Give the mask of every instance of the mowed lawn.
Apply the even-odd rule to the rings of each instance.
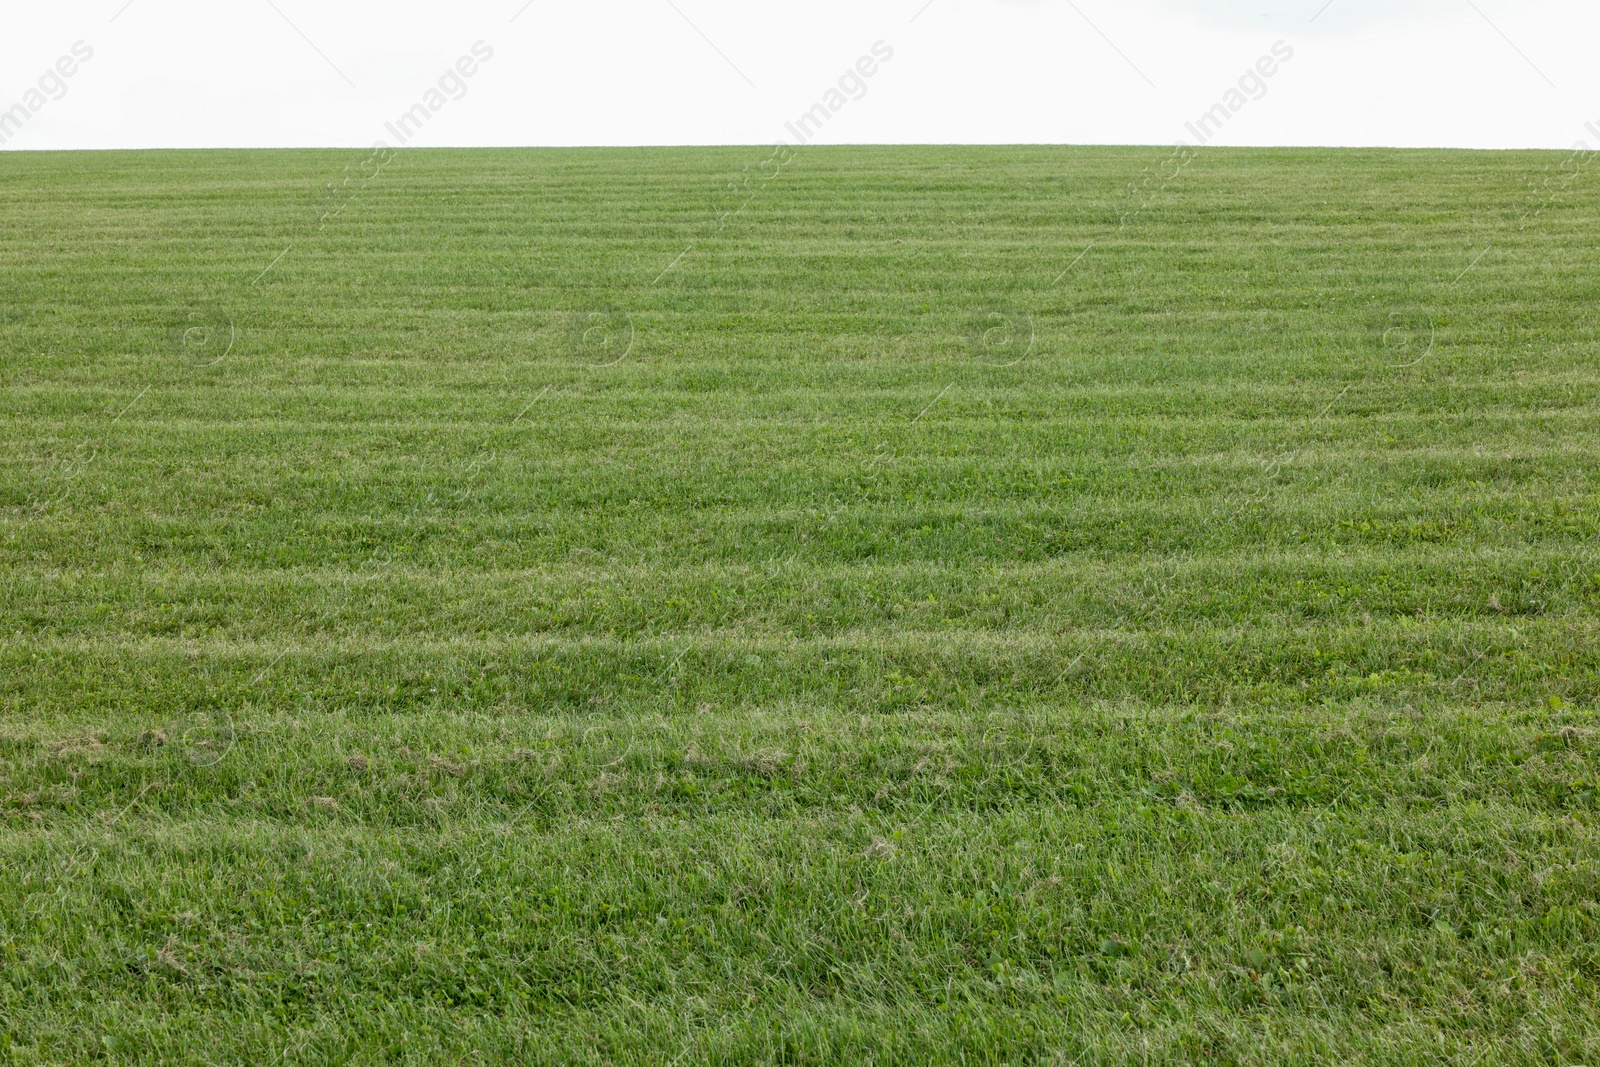
[[[0,1061],[193,1063],[1409,1063],[1593,1065],[1600,1061],[1600,496],[1600,173],[1553,153],[1256,150],[1026,147],[463,151],[6,154],[0,171]]]

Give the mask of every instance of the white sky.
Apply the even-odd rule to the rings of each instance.
[[[1209,143],[1247,145],[1358,145],[1568,148],[1581,139],[1600,149],[1600,5],[1590,0],[1366,0],[1322,0],[931,0],[810,0],[760,4],[727,0],[624,0],[595,4],[533,0],[227,0],[7,0],[6,31],[0,38],[0,109],[43,103],[3,149],[264,146],[361,146],[397,139],[385,130],[481,39],[494,54],[410,143],[422,145],[754,144],[796,139],[784,126],[819,101],[878,40],[894,54],[815,138],[823,143],[1194,143],[1187,128],[1281,39],[1295,52],[1267,83],[1266,95],[1241,107]],[[94,49],[56,99],[28,92],[78,40]]]

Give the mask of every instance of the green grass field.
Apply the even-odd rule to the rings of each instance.
[[[1600,1064],[1600,495],[1600,178],[1551,153],[1205,150],[1184,166],[1162,149],[1033,148],[639,150],[20,154],[0,156],[0,646],[0,1061],[22,1063],[1145,1063]]]

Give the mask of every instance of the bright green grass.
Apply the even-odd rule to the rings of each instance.
[[[770,155],[761,149],[411,152],[331,199],[317,191],[357,170],[365,152],[42,154],[0,156],[0,576],[0,1058],[23,1062],[1118,1063],[1600,1064],[1600,627],[1599,167],[1567,180],[1552,154],[1206,150],[1166,188],[1129,192],[1164,149],[805,149],[749,202],[727,183]]]

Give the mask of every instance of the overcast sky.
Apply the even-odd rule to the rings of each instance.
[[[925,0],[811,0],[761,4],[728,0],[625,0],[586,4],[548,0],[227,0],[10,0],[0,51],[0,128],[5,150],[155,147],[416,145],[575,145],[821,143],[1058,143],[1414,146],[1600,148],[1600,5],[1591,0]]]

